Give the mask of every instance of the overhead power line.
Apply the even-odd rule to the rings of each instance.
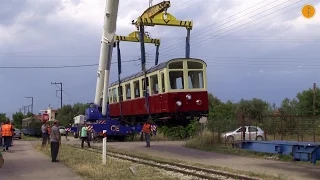
[[[81,64],[79,65],[68,65],[52,66],[0,66],[0,69],[56,69],[67,68],[71,68],[88,67],[96,66],[99,64]],[[141,60],[130,60],[126,61],[122,61],[124,62],[128,62],[139,61]],[[110,63],[113,64],[118,63],[116,62],[112,62],[114,63]]]
[[[209,35],[213,35],[209,38],[207,38],[199,37],[194,44],[194,42],[190,45],[198,47],[203,45],[213,39],[227,32],[229,32],[243,26],[256,21],[263,18],[268,16],[274,14],[274,13],[287,8],[296,4],[304,0],[300,0],[286,6],[271,12],[258,18],[257,18],[245,23],[227,30],[224,32],[219,33],[221,34],[213,34],[234,25],[239,23],[240,22],[244,21],[243,20],[233,24],[216,31],[215,31]],[[178,52],[176,51],[180,48],[178,47],[174,47],[176,48],[169,48],[171,49],[163,53],[167,57],[172,54]],[[272,16],[271,18],[258,22],[258,24],[266,21],[279,16],[279,14],[275,15],[277,16]],[[267,11],[273,9],[278,6],[278,5],[272,7],[265,11]],[[250,18],[253,18],[257,15],[253,15],[244,20],[246,20]],[[247,26],[246,28],[240,29],[242,30],[257,24],[252,24],[251,26]],[[289,11],[286,11],[280,14],[286,13]],[[290,11],[294,9],[289,10]],[[230,35],[229,33],[228,35]]]

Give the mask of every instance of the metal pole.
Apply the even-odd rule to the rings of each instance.
[[[106,147],[107,137],[103,137],[103,141],[102,154],[102,164],[105,165],[106,163]],[[103,130],[103,134],[107,133],[106,132],[106,130]]]
[[[60,90],[60,105],[62,109],[63,103],[63,97],[62,92],[63,94],[63,89],[62,82],[56,83],[58,82],[53,82],[55,83],[51,82],[51,84],[57,85],[58,83],[60,86],[60,88],[57,86]]]
[[[61,98],[60,105],[61,109],[63,105],[63,97],[62,93],[63,95],[63,90],[62,83],[60,83],[61,90],[60,93],[60,100]]]
[[[33,106],[34,108],[33,103],[33,97],[27,96],[24,98],[31,99],[31,112],[33,115]],[[29,111],[29,110],[28,109],[28,111]]]

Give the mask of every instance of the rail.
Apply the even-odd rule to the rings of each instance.
[[[228,179],[253,180],[258,180],[258,178],[249,177],[245,176],[221,171],[210,169],[201,168],[193,166],[177,163],[164,162],[164,161],[157,160],[130,155],[123,153],[107,152],[107,156],[109,156],[118,159],[130,161],[134,163],[141,164],[166,170],[178,173],[180,173],[198,178],[204,179],[217,180],[228,178]],[[91,149],[84,149],[91,152],[92,152],[101,154],[101,150],[99,148],[95,147],[91,147]],[[80,147],[73,145],[69,145],[75,148],[81,149]]]

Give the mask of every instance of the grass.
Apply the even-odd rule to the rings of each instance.
[[[22,138],[20,139],[27,141],[35,141],[39,140],[39,138],[30,136],[26,136],[23,134],[22,133]]]
[[[158,180],[162,179],[179,179],[178,177],[174,177],[168,173],[162,170],[146,166],[134,164],[130,162],[126,161],[118,160],[113,158],[107,157],[107,165],[102,165],[102,158],[100,154],[91,152],[73,147],[68,145],[62,145],[59,151],[58,159],[63,163],[70,168],[76,173],[80,175],[86,179],[105,180],[109,179],[112,180],[130,179],[131,180],[145,180],[150,179],[150,175],[152,175],[152,179]],[[50,155],[50,151],[49,147],[42,150],[46,155]],[[35,146],[37,150],[41,151],[41,147],[39,143]],[[134,173],[129,169],[134,166],[136,173]]]
[[[179,163],[188,165],[193,166],[211,169],[218,170],[235,174],[239,174],[248,176],[253,177],[260,178],[266,180],[281,180],[285,179],[282,175],[274,176],[269,175],[265,174],[252,172],[236,170],[229,168],[222,167],[210,165],[206,165],[198,163],[191,163],[183,161],[176,159],[168,159],[161,157],[153,156],[136,151],[128,150],[118,148],[110,147],[112,146],[107,146],[107,151],[109,152],[120,153],[137,157],[146,158],[153,160],[165,162],[174,163]],[[95,147],[98,149],[103,149],[100,147]]]
[[[270,159],[284,161],[292,161],[292,157],[288,155],[274,154],[268,153],[264,153],[246,150],[241,149],[232,147],[231,144],[217,143],[217,137],[214,136],[211,132],[205,131],[205,132],[198,136],[187,141],[185,145],[185,147],[201,150],[215,152],[225,154],[230,154],[234,155],[241,156]],[[296,163],[301,163],[310,164],[309,162],[298,162]]]
[[[163,135],[165,134],[161,133],[157,133],[156,136],[151,136],[150,139],[152,141],[169,141],[171,140],[167,137]],[[138,133],[133,139],[133,141],[140,141],[140,136]]]

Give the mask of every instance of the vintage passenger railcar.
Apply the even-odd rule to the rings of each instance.
[[[183,125],[188,123],[191,118],[206,116],[208,112],[208,97],[206,71],[206,64],[202,59],[187,58],[177,58],[162,63],[147,70],[146,80],[147,88],[145,86],[145,77],[143,71],[122,79],[120,81],[120,86],[118,81],[111,83],[108,89],[109,91],[109,99],[110,117],[117,118],[121,117],[133,122],[144,122],[150,113],[153,118],[172,125],[182,124]],[[146,103],[146,94],[148,98],[148,103]],[[149,114],[147,108],[149,105]]]

